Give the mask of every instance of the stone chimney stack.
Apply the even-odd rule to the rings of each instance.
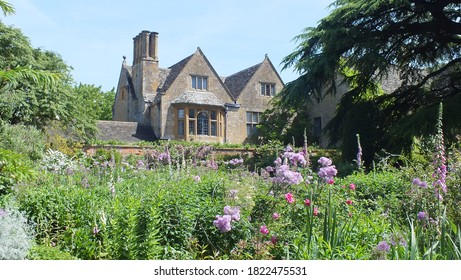
[[[136,36],[133,40],[133,65],[137,64],[144,60],[150,60],[158,63],[158,32],[151,32],[144,30]]]
[[[149,53],[150,57],[154,59],[155,62],[158,62],[158,33],[156,32],[152,32],[151,34],[150,32],[149,43]]]
[[[138,122],[143,125],[150,125],[150,111],[149,107],[156,95],[159,85],[159,73],[158,50],[158,33],[142,30],[137,36],[133,38],[133,64],[131,68],[131,75],[133,88],[137,98],[134,102],[137,104],[132,105],[132,116],[130,119]]]

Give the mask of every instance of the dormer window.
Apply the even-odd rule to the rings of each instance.
[[[192,83],[192,89],[199,90],[208,90],[208,78],[203,76],[193,76],[191,77]]]
[[[261,95],[266,96],[274,96],[275,94],[275,84],[271,83],[261,83]]]

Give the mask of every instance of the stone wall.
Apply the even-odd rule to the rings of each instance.
[[[165,129],[161,132],[161,138],[170,139],[175,139],[176,115],[176,109],[171,102],[176,99],[186,91],[191,90],[192,79],[191,75],[204,76],[208,77],[208,91],[214,94],[219,99],[222,101],[222,105],[232,102],[231,98],[224,87],[220,79],[213,70],[200,50],[198,50],[190,59],[181,72],[162,97],[161,104],[161,127]],[[224,110],[223,106],[220,110]]]
[[[261,113],[270,108],[271,107],[270,102],[273,97],[269,96],[265,96],[261,94],[261,83],[275,84],[275,89],[277,93],[282,89],[284,85],[272,67],[268,59],[265,59],[241,93],[236,102],[242,105],[238,111],[229,113],[228,134],[228,143],[246,143],[250,140],[247,137],[246,125],[247,121],[246,116],[246,112],[257,112]]]

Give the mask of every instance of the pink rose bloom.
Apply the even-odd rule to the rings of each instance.
[[[260,227],[260,231],[263,235],[267,235],[269,232],[269,231],[265,225],[264,225]]]
[[[356,189],[356,185],[352,183],[349,185],[349,187],[351,190],[355,190]]]
[[[272,219],[278,220],[280,216],[279,213],[275,212],[274,212],[272,216],[274,218]]]
[[[295,202],[293,195],[291,193],[287,193],[286,192],[285,197],[287,201],[287,202],[291,204]]]
[[[310,206],[311,205],[311,201],[310,200],[306,198],[304,201],[304,205],[306,206]]]
[[[314,216],[318,216],[319,212],[318,213],[318,208],[314,208],[313,213]]]

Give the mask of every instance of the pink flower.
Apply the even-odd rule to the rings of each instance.
[[[318,216],[319,212],[318,213],[318,208],[315,207],[313,211],[313,214],[314,216]]]
[[[353,203],[353,201],[349,199],[347,200],[346,201],[347,206],[348,205],[352,205]]]
[[[272,216],[273,219],[278,220],[280,216],[279,213],[275,212],[274,212]]]
[[[310,206],[311,205],[311,201],[310,200],[306,198],[304,201],[304,205],[306,206]]]
[[[278,243],[277,242],[277,236],[276,235],[272,235],[271,239],[271,243],[274,244]]]
[[[353,183],[352,182],[349,186],[349,187],[351,190],[355,190],[356,189],[356,185]]]
[[[286,199],[289,204],[291,204],[295,202],[295,200],[292,194],[290,193],[286,193],[285,196]]]
[[[269,231],[265,225],[264,225],[260,227],[260,231],[263,235],[267,235],[269,232]]]

